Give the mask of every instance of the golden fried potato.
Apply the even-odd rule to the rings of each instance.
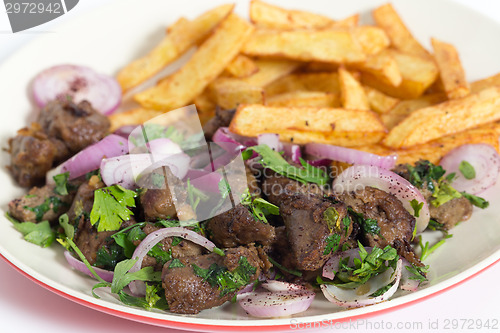
[[[213,82],[210,86],[216,101],[218,105],[225,109],[231,109],[235,108],[240,104],[264,104],[264,89],[261,87],[253,86],[241,80],[234,78],[219,78]]]
[[[255,136],[265,133],[276,133],[280,135],[280,140],[302,144],[314,142],[346,146],[368,145],[379,142],[385,134],[386,130],[377,115],[371,111],[349,110],[334,108],[302,107],[274,107],[253,104],[255,105],[240,105],[230,125],[230,130],[235,133],[246,136]]]
[[[170,110],[187,105],[211,83],[224,69],[239,52],[241,47],[247,38],[253,32],[253,27],[247,22],[234,14],[230,14],[217,28],[213,34],[202,44],[190,59],[181,69],[165,79],[155,86],[139,93],[134,96],[135,100],[143,106],[147,108]]]
[[[411,100],[407,100],[401,101],[394,106],[391,110],[386,113],[381,115],[381,119],[385,126],[390,130],[411,114],[413,111],[424,108],[441,103],[447,100],[446,94],[442,93],[436,93],[438,94],[424,95],[416,99]]]
[[[377,54],[368,57],[365,62],[358,63],[349,65],[349,67],[370,73],[381,81],[386,82],[392,86],[396,87],[400,85],[403,79],[397,62],[390,52],[384,50]]]
[[[341,67],[338,72],[341,91],[341,101],[343,108],[353,110],[370,110],[368,100],[364,90],[360,83],[345,68]]]
[[[410,115],[392,129],[384,140],[384,144],[393,148],[404,148],[419,144],[425,143],[443,136],[453,134],[466,129],[485,124],[493,121],[500,120],[500,87],[493,87],[463,98],[449,101],[412,112]]]
[[[375,145],[356,147],[357,149],[379,155],[384,156],[396,153],[398,157],[397,163],[406,164],[404,163],[413,164],[421,159],[428,160],[434,164],[438,164],[444,155],[453,149],[464,144],[472,144],[483,143],[492,145],[499,152],[499,147],[498,134],[493,130],[483,127],[479,127],[454,134],[442,137],[424,144],[417,145],[406,149],[392,149],[379,144]]]
[[[108,118],[111,123],[110,132],[113,132],[123,126],[134,125],[139,125],[153,118],[164,114],[165,111],[140,108],[135,108],[127,111],[116,113],[111,114]]]
[[[470,87],[471,93],[476,93],[482,90],[492,87],[496,86],[500,86],[500,73],[497,74],[492,76],[481,80],[475,81],[470,84]]]
[[[433,60],[429,60],[392,50],[386,50],[396,60],[403,80],[399,86],[394,86],[389,82],[384,81],[382,77],[367,72],[363,73],[362,78],[363,83],[394,97],[402,99],[413,99],[421,96],[430,85],[435,81],[438,76],[438,69]]]
[[[300,73],[287,75],[271,83],[265,87],[266,97],[270,97],[275,95],[289,92],[300,91],[324,92],[338,95],[340,92],[339,77],[337,72],[324,72],[322,73]]]
[[[353,28],[357,26],[358,26],[359,20],[359,14],[355,14],[353,15],[348,17],[344,19],[336,21],[330,24],[329,26],[325,27],[325,29],[340,28]]]
[[[373,10],[372,14],[377,26],[383,28],[391,41],[392,46],[404,53],[421,57],[430,60],[433,58],[426,49],[415,39],[405,25],[400,17],[391,4],[386,4]]]
[[[325,16],[304,11],[294,10],[290,10],[269,4],[259,0],[252,0],[250,3],[250,20],[259,28],[286,30],[307,29],[314,29],[323,28],[335,23],[335,21]]]
[[[232,12],[234,5],[229,4],[217,7],[203,14],[192,21],[182,18],[169,28],[167,36],[152,50],[146,55],[132,62],[123,68],[117,75],[117,79],[124,92],[140,84],[153,76],[170,63],[171,63],[183,54],[190,48],[206,37],[214,28]]]
[[[239,54],[229,63],[225,70],[229,74],[234,77],[239,78],[244,78],[254,74],[259,71],[259,68],[255,61],[248,57],[243,55]]]
[[[372,55],[376,54],[389,47],[390,43],[389,38],[383,29],[373,26],[358,26],[351,29],[351,31],[355,39],[361,46],[364,53],[368,55]]]
[[[245,44],[241,52],[251,56],[276,57],[285,58],[302,61],[318,61],[340,63],[348,63],[365,61],[366,57],[362,48],[352,33],[343,29],[338,29],[334,30],[325,30],[315,31],[307,30],[285,31],[270,31],[256,30]]]
[[[299,62],[287,60],[259,59],[255,61],[255,62],[259,70],[254,74],[250,76],[243,79],[242,80],[249,84],[254,86],[263,87],[284,76],[292,72],[300,66]]]
[[[333,108],[340,107],[340,98],[338,94],[326,92],[316,91],[299,91],[293,91],[287,92],[273,96],[268,98],[266,96],[266,105],[273,106],[300,107],[310,106],[317,107],[324,107]]]
[[[215,115],[216,104],[215,99],[210,89],[206,88],[202,93],[195,97],[194,102],[198,112],[202,125],[204,124],[211,118]]]
[[[440,72],[440,78],[443,84],[448,99],[455,99],[467,96],[470,92],[469,85],[466,79],[465,73],[457,51],[453,45],[445,43],[434,38],[431,39],[434,50],[434,57]]]
[[[364,86],[363,88],[365,93],[368,100],[369,105],[370,109],[379,113],[386,113],[393,109],[399,102],[399,100],[395,98],[388,96],[377,90],[370,87]]]

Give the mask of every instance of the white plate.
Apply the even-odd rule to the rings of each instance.
[[[122,66],[160,40],[165,27],[181,16],[192,18],[204,11],[226,1],[176,1],[150,0],[146,2],[137,0],[117,2],[66,24],[57,33],[44,35],[18,52],[0,67],[0,91],[5,92],[0,100],[3,120],[0,126],[0,139],[4,146],[7,139],[15,134],[15,130],[26,125],[34,113],[27,88],[32,77],[41,70],[49,66],[62,63],[72,63],[90,66],[101,72],[113,74]],[[99,300],[92,297],[90,291],[94,281],[70,269],[66,264],[60,248],[42,249],[23,240],[2,215],[0,219],[0,254],[10,263],[39,284],[61,295],[101,311],[126,318],[162,326],[196,330],[235,329],[244,325],[247,330],[274,330],[290,328],[290,318],[261,320],[249,317],[236,305],[228,304],[218,308],[204,311],[194,317],[160,312],[150,312],[121,305],[112,295],[102,292]],[[500,259],[500,208],[492,199],[500,197],[500,184],[483,195],[493,203],[486,211],[476,210],[471,220],[461,224],[453,230],[454,237],[431,256],[426,263],[431,265],[430,284],[416,293],[399,293],[391,301],[369,307],[345,311],[336,308],[319,294],[309,311],[293,317],[301,323],[326,320],[341,321],[366,316],[410,303],[446,289],[474,275]],[[459,5],[442,0],[423,1],[396,1],[394,5],[419,40],[429,48],[429,38],[433,36],[454,44],[458,49],[470,81],[500,72],[500,46],[495,42],[500,32],[498,24]],[[369,11],[386,1],[366,0],[335,2],[326,0],[292,1],[281,1],[287,8],[301,8],[322,13],[339,19],[360,11],[366,23],[369,19]],[[3,186],[0,196],[0,207],[4,210],[11,199],[24,193],[23,189],[16,187],[8,173],[1,169],[0,182]],[[247,17],[248,1],[237,1],[237,12]],[[437,234],[427,234],[425,238],[432,239]],[[9,162],[3,152],[4,166]]]

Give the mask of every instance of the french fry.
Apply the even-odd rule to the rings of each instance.
[[[259,0],[252,0],[250,3],[250,20],[259,28],[284,30],[309,29],[314,29],[323,28],[335,23],[335,21],[325,16],[304,11],[294,10],[290,10],[269,4]]]
[[[359,26],[351,29],[351,33],[352,33],[356,41],[360,44],[362,49],[365,54],[370,55],[374,55],[387,48],[390,44],[389,38],[383,29],[373,26]]]
[[[242,80],[247,83],[254,86],[263,87],[280,78],[292,72],[300,66],[299,62],[287,60],[260,59],[255,61],[259,70],[254,74]]]
[[[236,107],[240,104],[252,104],[257,103],[264,104],[264,91],[262,87],[253,86],[241,80],[234,78],[220,78],[213,82],[210,87],[215,97],[216,103],[224,109],[232,109]]]
[[[255,105],[240,105],[230,125],[230,130],[235,133],[246,136],[255,136],[265,133],[276,133],[280,135],[280,140],[302,144],[310,142],[315,142],[346,146],[354,146],[371,144],[379,142],[386,132],[385,128],[375,113],[371,111],[349,110],[334,108],[300,107],[273,107],[253,104]]]
[[[111,123],[110,132],[113,132],[123,126],[134,125],[139,125],[155,117],[162,115],[165,111],[140,108],[135,108],[124,112],[114,113],[108,117]]]
[[[370,87],[364,86],[363,88],[365,92],[368,102],[370,109],[379,113],[386,113],[393,109],[399,102],[399,100],[395,98],[388,96],[377,90]]]
[[[356,110],[368,110],[370,109],[367,97],[363,88],[359,82],[344,68],[340,67],[338,72],[341,91],[341,99],[342,105],[345,109]]]
[[[219,25],[215,31],[198,49],[186,64],[178,71],[155,86],[133,96],[143,107],[156,109],[171,110],[189,104],[193,99],[205,89],[205,87],[219,75],[233,58],[237,55],[241,47],[254,28],[244,20],[232,13]]]
[[[492,145],[499,152],[498,134],[493,130],[483,127],[478,128],[471,129],[434,140],[424,144],[414,146],[407,149],[391,149],[380,144],[374,145],[357,147],[357,149],[379,155],[384,156],[392,154],[398,154],[397,163],[404,164],[408,163],[413,164],[421,159],[428,160],[434,164],[438,164],[444,155],[445,155],[453,149],[464,144],[472,144],[483,143]]]
[[[297,91],[311,91],[331,93],[338,95],[340,92],[340,86],[337,72],[326,72],[322,73],[307,73],[291,74],[283,77],[273,82],[265,87],[266,97],[270,97],[279,94]]]
[[[216,103],[214,100],[214,97],[210,89],[206,88],[202,93],[195,97],[194,102],[198,112],[202,125],[204,124],[211,118],[215,115]]]
[[[421,144],[446,135],[450,135],[466,129],[485,124],[493,121],[500,120],[500,87],[493,87],[457,100],[452,100],[436,105],[414,111],[406,118],[392,129],[384,140],[384,144],[393,148],[406,148],[414,145]]]
[[[433,60],[427,60],[419,57],[406,54],[393,50],[386,50],[396,60],[403,80],[399,86],[394,86],[387,82],[381,77],[379,77],[367,72],[363,73],[362,78],[363,83],[394,97],[402,99],[414,99],[422,95],[427,88],[435,81],[438,75],[438,69]]]
[[[476,93],[488,88],[496,86],[500,86],[500,73],[497,74],[492,76],[481,80],[475,81],[470,84],[470,87],[471,93]]]
[[[403,79],[398,64],[390,52],[383,51],[379,53],[368,57],[365,62],[353,64],[348,67],[352,68],[357,69],[371,74],[376,77],[380,78],[381,82],[386,82],[392,86],[396,87],[400,85]]]
[[[256,30],[242,48],[242,53],[252,56],[275,57],[285,58],[302,61],[318,61],[340,63],[348,63],[365,61],[366,57],[361,47],[351,32],[343,29],[336,30],[325,30],[315,31],[307,30],[285,31],[268,31]]]
[[[250,58],[243,55],[239,54],[229,63],[225,70],[229,74],[234,77],[239,78],[244,78],[252,75],[259,71],[259,68],[255,62]]]
[[[333,108],[340,107],[340,99],[338,94],[325,92],[315,91],[302,91],[292,91],[281,94],[275,95],[266,99],[266,105],[273,106],[300,107],[310,106],[317,107],[322,107]]]
[[[304,71],[309,72],[330,72],[337,71],[339,67],[339,64],[332,63],[318,62],[309,62],[303,67]]]
[[[464,70],[457,51],[453,45],[442,42],[434,38],[431,39],[434,50],[434,57],[440,72],[440,77],[444,87],[446,94],[449,99],[455,99],[467,96],[470,92],[469,85],[466,79]]]
[[[397,49],[405,53],[421,57],[425,59],[432,60],[432,57],[426,49],[415,39],[391,4],[386,4],[380,7],[379,7],[372,12],[373,17],[377,25],[383,29],[391,40],[391,44]]]
[[[411,114],[413,111],[424,108],[441,103],[447,100],[446,94],[442,93],[437,93],[439,94],[424,95],[416,99],[411,100],[407,100],[401,101],[394,106],[391,110],[386,113],[381,115],[381,119],[385,126],[390,130]]]
[[[156,74],[164,67],[178,58],[190,48],[206,37],[214,28],[232,12],[234,5],[230,4],[220,6],[203,14],[191,22],[185,19],[180,19],[169,28],[168,33],[158,45],[146,55],[130,63],[119,72],[117,76],[117,80],[120,84],[123,90],[126,91],[140,84]]]
[[[359,20],[359,14],[355,14],[353,15],[348,17],[344,19],[336,21],[332,23],[324,29],[341,28],[353,28],[357,26],[358,26]]]

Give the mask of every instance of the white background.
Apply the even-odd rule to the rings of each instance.
[[[143,333],[156,332],[181,332],[179,331],[155,327],[107,315],[74,303],[40,287],[16,271],[5,262],[0,259],[0,332],[74,333],[85,332],[139,332]],[[354,323],[350,327],[346,323],[343,329],[324,327],[320,332],[391,332],[455,332],[463,330],[444,330],[445,321],[455,319],[466,319],[500,321],[500,264],[497,264],[473,278],[450,290],[418,303],[385,314],[372,317],[363,322]],[[4,8],[0,3],[0,62],[14,53],[18,48],[27,43],[41,33],[49,31],[51,27],[85,13],[111,0],[80,0],[79,4],[72,11],[54,21],[22,33],[12,34]],[[500,22],[500,1],[492,0],[454,0],[482,13]],[[414,322],[421,323],[421,329],[411,329]],[[500,332],[500,322],[495,330],[488,330]],[[438,319],[439,329],[433,329]],[[407,324],[408,329],[396,327]],[[500,43],[500,35],[498,40],[491,42]],[[367,329],[370,324],[373,329]],[[429,322],[433,323],[430,329]]]

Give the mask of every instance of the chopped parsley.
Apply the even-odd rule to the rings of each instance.
[[[188,200],[191,207],[195,212],[198,206],[201,201],[207,201],[209,198],[209,196],[205,194],[200,190],[192,185],[189,178],[187,182],[187,188]]]
[[[34,207],[24,206],[24,209],[26,209],[35,213],[35,217],[37,222],[41,221],[43,218],[44,214],[51,210],[56,213],[58,212],[62,205],[67,205],[67,204],[63,202],[60,198],[53,196],[46,198],[42,204],[38,206]]]
[[[101,267],[108,270],[113,270],[119,262],[125,259],[123,248],[115,243],[111,243],[110,245],[106,245],[102,246],[97,250],[96,257],[95,266]]]
[[[440,166],[435,165],[427,160],[421,160],[417,162],[414,167],[408,164],[406,166],[409,172],[409,182],[416,186],[416,187],[421,188],[425,185],[430,192],[433,193],[436,191],[435,185],[444,175],[446,171]]]
[[[238,262],[238,266],[231,273],[226,267],[217,265],[216,263],[211,264],[206,270],[194,264],[192,266],[194,273],[206,281],[213,287],[217,287],[220,292],[220,298],[235,291],[247,285],[251,282],[250,279],[256,272],[256,268],[250,265],[246,257],[241,256]]]
[[[75,227],[69,223],[69,219],[67,214],[64,214],[60,216],[58,220],[60,225],[63,229],[64,231],[64,235],[69,238],[72,239],[74,238],[75,231]]]
[[[371,278],[386,271],[390,267],[395,269],[399,257],[396,250],[390,246],[386,246],[383,250],[375,246],[369,254],[359,241],[358,243],[359,249],[359,258],[354,258],[352,266],[349,263],[351,258],[347,257],[341,259],[333,281],[326,281],[322,279],[317,279],[317,282],[321,284],[331,284],[348,289],[354,289],[366,283]]]
[[[169,268],[181,268],[186,266],[178,259],[176,258],[172,260],[168,267]]]
[[[256,220],[259,220],[265,223],[268,223],[266,216],[271,215],[279,215],[279,209],[277,205],[272,204],[265,200],[261,198],[255,198],[250,194],[248,188],[243,195],[241,200],[241,204],[247,207],[250,211]]]
[[[405,267],[411,274],[408,279],[415,280],[422,282],[427,281],[426,274],[427,271],[429,267],[428,265],[423,267],[418,267],[413,264],[410,265],[412,266],[405,266]]]
[[[450,238],[454,235],[446,233],[443,239],[442,239],[432,246],[429,245],[429,242],[425,242],[425,244],[423,244],[421,235],[419,238],[419,244],[421,248],[421,256],[420,256],[422,261],[425,260],[428,256],[445,243],[446,239]]]
[[[284,175],[285,177],[299,181],[303,183],[315,183],[322,186],[326,184],[329,179],[327,174],[322,170],[312,166],[302,159],[300,161],[303,168],[296,167],[291,165],[284,159],[280,153],[270,148],[270,147],[264,144],[250,147],[243,151],[242,155],[245,160],[250,159],[254,151],[261,156],[259,161],[263,166],[272,170],[279,174]]]
[[[338,234],[331,234],[333,235],[329,235],[326,239],[327,244],[323,253],[323,255],[327,255],[333,252],[334,253],[337,251],[340,244],[340,242],[341,236]]]
[[[418,217],[420,216],[420,212],[423,207],[424,203],[422,202],[419,203],[416,199],[412,199],[410,202],[410,204],[414,211],[414,214],[412,214],[416,217]]]
[[[385,286],[380,288],[376,291],[368,296],[372,297],[377,297],[382,295],[388,291],[394,284],[394,282],[392,282]]]
[[[63,196],[68,194],[67,181],[68,183],[69,176],[69,172],[66,172],[53,176],[56,186],[54,190],[55,193]]]
[[[459,170],[460,172],[464,177],[465,178],[469,180],[473,179],[476,177],[476,173],[474,167],[468,162],[464,160],[459,164]]]
[[[302,276],[302,272],[301,272],[297,270],[289,269],[286,267],[282,265],[269,256],[268,255],[268,259],[270,263],[277,268],[282,272],[284,272],[300,277]],[[277,276],[276,275],[275,279],[278,279],[278,273]]]
[[[377,220],[369,218],[365,219],[363,214],[355,212],[350,206],[348,210],[354,222],[359,224],[362,229],[364,233],[373,234],[380,234],[380,228],[378,224]]]
[[[444,181],[440,181],[437,189],[432,196],[434,198],[431,202],[432,206],[438,207],[453,199],[462,197],[462,194],[456,190],[450,185],[446,182]]]
[[[344,227],[345,233],[346,238],[348,235],[349,228],[351,224],[351,220],[349,216],[345,216],[342,220],[342,223]]]
[[[114,231],[119,229],[123,221],[128,221],[133,213],[128,207],[135,207],[135,198],[138,194],[134,191],[128,190],[119,185],[115,185],[105,188],[99,189],[94,192],[94,202],[92,210],[90,214],[90,220],[92,225],[98,224],[97,229],[99,232],[106,231]]]
[[[42,247],[47,247],[51,245],[56,238],[56,233],[52,229],[48,221],[43,221],[38,223],[28,222],[20,222],[14,218],[8,213],[6,213],[6,217],[13,223],[15,229],[23,235],[25,240],[32,243]]]

